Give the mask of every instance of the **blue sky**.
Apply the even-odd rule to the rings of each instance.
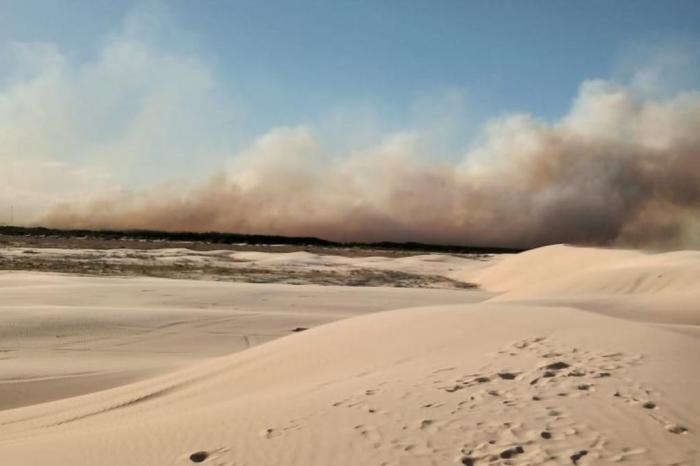
[[[465,93],[477,112],[485,115],[516,111],[530,112],[545,119],[562,116],[583,79],[610,77],[627,57],[656,44],[697,41],[700,36],[700,3],[696,1],[479,1],[320,1],[310,0],[261,2],[257,0],[148,2],[24,0],[0,2],[0,41],[42,41],[56,43],[75,60],[91,60],[105,38],[119,30],[126,16],[143,11],[159,15],[160,29],[153,35],[164,47],[200,55],[218,73],[227,92],[257,109],[254,117],[262,126],[314,119],[334,108],[366,103],[379,109],[389,119],[402,123],[416,99],[457,89]]]
[[[262,135],[276,127],[309,127],[330,152],[341,153],[379,143],[389,133],[430,131],[433,136],[428,157],[451,160],[460,159],[486,121],[510,113],[524,113],[550,123],[565,117],[583,82],[596,78],[629,85],[647,68],[651,81],[663,78],[666,87],[697,90],[700,79],[697,56],[700,43],[700,1],[552,1],[313,1],[126,1],[0,0],[0,122],[6,134],[0,138],[0,159],[6,162],[3,197],[22,198],[44,183],[52,197],[77,185],[123,187],[182,177],[203,177],[223,166]],[[51,183],[36,179],[31,187],[16,185],[15,177],[31,159],[51,168]],[[69,170],[72,175],[56,175],[52,170]],[[64,178],[68,186],[52,184]]]

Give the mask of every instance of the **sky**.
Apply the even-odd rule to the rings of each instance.
[[[207,179],[219,170],[230,170],[272,131],[304,128],[329,157],[346,158],[381,147],[396,138],[413,138],[412,150],[434,163],[462,164],[486,136],[484,129],[496,119],[522,114],[552,126],[568,118],[585,82],[604,80],[657,99],[699,89],[700,2],[679,0],[559,1],[312,1],[118,1],[0,0],[0,163],[0,224],[9,204],[14,205],[13,220],[30,223],[54,203],[148,188],[156,184],[172,187]]]

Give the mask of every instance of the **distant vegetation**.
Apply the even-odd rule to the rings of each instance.
[[[45,238],[108,240],[187,242],[218,244],[227,244],[306,246],[336,248],[378,249],[387,250],[468,254],[492,254],[521,252],[523,249],[492,247],[444,245],[427,244],[412,242],[403,243],[391,242],[363,243],[346,243],[330,241],[313,237],[293,237],[270,235],[253,235],[232,233],[212,232],[197,233],[193,232],[173,232],[146,230],[65,230],[34,227],[0,226],[0,235]]]

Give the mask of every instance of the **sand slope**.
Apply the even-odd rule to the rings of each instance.
[[[700,272],[700,251],[681,251],[666,253],[648,253],[630,250],[608,250],[557,245],[540,248],[511,256],[477,273],[475,277],[481,285],[491,290],[509,292],[511,296],[515,293],[534,295],[601,293],[616,294],[637,294],[698,292],[698,279]]]
[[[506,258],[479,273],[484,286],[504,293],[485,302],[408,308],[367,315],[328,324],[172,373],[103,392],[0,412],[0,455],[8,465],[185,465],[205,455],[204,465],[315,465],[590,464],[691,465],[700,463],[700,404],[696,403],[700,387],[700,342],[689,323],[679,326],[676,313],[667,313],[662,304],[673,298],[698,314],[696,292],[691,283],[700,259],[692,253],[645,255],[627,251],[606,251],[558,246]],[[659,307],[646,309],[663,325],[608,316],[600,299],[625,299],[660,295]],[[659,274],[672,276],[662,287],[650,277]],[[595,313],[578,308],[580,301],[596,307]],[[609,279],[599,280],[597,276],[615,270]]]
[[[144,278],[95,278],[48,274],[0,272],[0,410],[87,393],[150,377],[217,356],[230,354],[292,333],[294,329],[309,328],[344,318],[411,305],[448,304],[484,299],[489,294],[468,290],[412,289],[322,286],[295,286],[280,284],[255,285],[251,284]]]
[[[552,304],[556,303],[575,304],[577,307],[632,319],[679,325],[700,325],[700,251],[680,251],[664,253],[650,253],[628,250],[608,250],[557,245],[537,249],[509,257],[484,270],[466,271],[460,278],[473,280],[490,290],[503,293],[494,300],[531,302]]]

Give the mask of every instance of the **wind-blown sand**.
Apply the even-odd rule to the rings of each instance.
[[[3,274],[0,284],[2,330],[2,390],[9,394],[12,381],[65,376],[66,371],[133,372],[106,386],[138,381],[106,390],[40,404],[42,393],[16,397],[17,408],[0,411],[0,463],[20,465],[253,465],[299,465],[590,464],[691,465],[700,463],[700,332],[700,253],[690,251],[659,254],[553,246],[443,272],[450,277],[480,284],[483,291],[236,284],[135,278],[123,279],[16,273]],[[248,346],[243,336],[260,335],[259,346],[216,358]],[[291,332],[292,328],[321,325],[304,332]],[[57,343],[65,333],[68,345]]]

